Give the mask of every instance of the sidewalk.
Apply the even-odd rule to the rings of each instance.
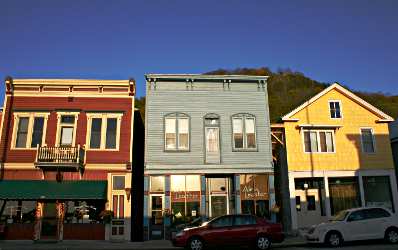
[[[42,242],[24,241],[0,241],[0,250],[37,250],[41,249],[48,250],[97,250],[105,249],[120,250],[148,250],[152,249],[165,250],[174,250],[182,248],[173,247],[170,241],[164,240],[157,240],[141,242],[119,242],[97,241],[87,241],[71,240],[67,240],[60,242]],[[280,248],[300,246],[304,245],[305,241],[299,237],[287,237],[283,243],[273,244],[273,248]]]

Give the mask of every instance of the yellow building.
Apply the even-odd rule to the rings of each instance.
[[[354,207],[381,205],[396,211],[398,203],[397,188],[390,142],[388,124],[394,119],[381,111],[338,84],[333,84],[282,118],[284,124],[288,171],[292,228],[296,229],[309,226],[327,220],[341,210]]]

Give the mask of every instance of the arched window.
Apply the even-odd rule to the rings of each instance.
[[[173,113],[165,116],[164,122],[165,140],[165,151],[185,151],[189,150],[189,133],[190,129],[189,116],[185,114],[181,113]]]
[[[250,114],[246,114],[242,113],[243,114],[237,114],[232,116],[233,138],[233,148],[236,150],[254,150],[257,148],[256,139],[256,125],[255,116]]]

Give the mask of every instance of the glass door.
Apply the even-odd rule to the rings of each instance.
[[[164,196],[160,194],[153,194],[149,197],[151,197],[151,203],[150,207],[151,211],[150,234],[150,239],[155,240],[160,239],[164,239],[164,219],[163,214],[164,200]]]
[[[224,215],[229,214],[229,183],[230,178],[208,178],[209,192],[209,202],[210,200],[209,209],[209,217],[212,218]]]
[[[54,202],[47,203],[48,202],[44,203],[43,213],[41,231],[41,239],[57,239],[57,226],[58,228],[57,219],[57,212],[56,203]]]

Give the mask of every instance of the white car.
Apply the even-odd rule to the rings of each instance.
[[[333,219],[328,222],[312,226],[307,232],[303,234],[307,241],[307,242],[320,243],[324,243],[333,247],[338,247],[345,241],[365,240],[374,239],[384,239],[390,243],[398,243],[398,216],[390,212],[389,210],[382,207],[362,207],[364,208],[359,208],[344,210],[338,213]]]

